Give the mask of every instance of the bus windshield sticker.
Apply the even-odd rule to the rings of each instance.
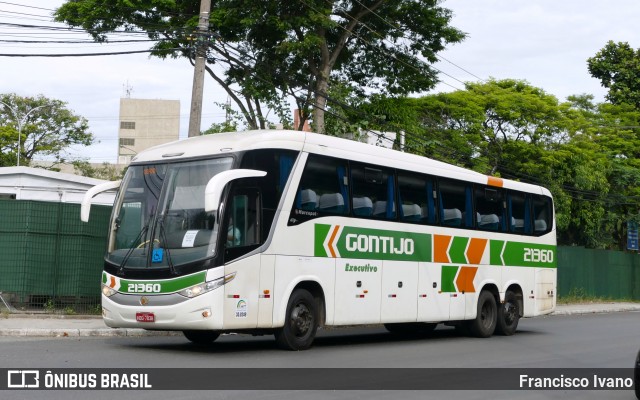
[[[185,247],[194,247],[195,238],[196,238],[198,231],[199,230],[190,230],[185,233],[185,234],[183,238],[182,245],[183,249]]]
[[[161,263],[163,259],[163,249],[161,248],[155,248],[157,249],[153,249],[152,256],[152,263]]]

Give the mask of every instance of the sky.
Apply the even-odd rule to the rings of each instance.
[[[454,13],[451,25],[467,33],[467,38],[459,44],[451,45],[440,54],[443,60],[434,66],[441,71],[441,82],[431,93],[462,89],[465,82],[509,78],[525,80],[562,100],[569,95],[587,93],[595,96],[596,101],[604,101],[606,90],[588,73],[586,60],[594,55],[610,40],[629,43],[632,48],[640,48],[640,3],[636,0],[527,0],[445,0],[440,4]],[[180,138],[187,137],[193,69],[187,60],[160,60],[141,54],[86,57],[7,57],[2,54],[37,54],[111,52],[148,49],[148,43],[129,43],[102,45],[89,42],[87,34],[62,30],[50,31],[14,25],[56,26],[50,21],[53,10],[63,4],[64,0],[0,0],[0,93],[16,93],[22,96],[42,95],[67,102],[68,108],[88,119],[90,128],[97,140],[91,147],[71,149],[69,156],[97,162],[115,162],[117,158],[119,99],[129,92],[131,98],[179,100],[181,107]],[[206,75],[204,92],[202,130],[224,119],[224,112],[218,104],[226,102],[226,93]],[[81,44],[34,43],[28,44],[7,42],[17,40],[86,40]],[[135,37],[117,37],[121,40]]]

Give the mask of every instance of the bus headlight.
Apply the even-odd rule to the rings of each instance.
[[[235,278],[235,272],[225,276],[225,277],[195,285],[178,292],[181,295],[190,298],[192,298],[211,291],[216,289],[220,287],[229,282]]]
[[[117,293],[117,291],[112,288],[108,286],[103,284],[102,287],[102,294],[107,297],[110,297]]]

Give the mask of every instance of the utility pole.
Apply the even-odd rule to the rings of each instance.
[[[207,42],[209,26],[209,17],[211,6],[211,0],[201,0],[199,19],[195,52],[196,52],[192,93],[188,137],[200,136],[200,131],[202,112],[202,103],[204,82],[205,62],[207,47]]]

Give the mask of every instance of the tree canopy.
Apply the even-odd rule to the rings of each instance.
[[[587,61],[589,73],[595,78],[600,80],[602,86],[608,89],[607,99],[613,104],[620,104],[627,103],[633,105],[640,110],[640,79],[638,79],[640,68],[640,49],[635,50],[626,42],[613,43],[613,41],[609,41],[604,48],[599,51],[595,56],[588,59]]]
[[[225,111],[237,111],[249,128],[266,128],[268,112],[275,112],[286,127],[291,125],[287,100],[293,97],[300,112],[298,130],[310,118],[317,132],[359,138],[357,133],[369,130],[405,133],[405,150],[489,174],[539,184],[549,188],[554,195],[559,244],[605,248],[624,248],[627,220],[640,220],[640,82],[637,78],[640,67],[640,52],[626,43],[610,42],[587,62],[589,73],[608,89],[607,103],[595,103],[593,96],[586,94],[571,96],[565,102],[523,80],[507,79],[467,83],[464,90],[412,98],[406,95],[426,92],[437,83],[437,72],[432,65],[446,45],[462,41],[466,35],[450,25],[451,11],[440,6],[438,0],[212,0],[208,35],[196,36],[199,0],[153,0],[137,1],[69,0],[56,11],[55,20],[86,29],[98,43],[107,41],[111,33],[122,30],[139,31],[153,40],[152,55],[194,60],[194,43],[207,43],[207,72],[224,89],[235,105]],[[234,129],[242,123],[234,117],[221,124],[213,124],[207,134]],[[0,139],[14,131],[0,125]]]
[[[362,115],[371,116],[367,121],[372,129],[405,133],[408,151],[473,169],[479,172],[546,186],[554,194],[559,244],[606,248],[624,248],[627,220],[640,218],[636,211],[640,203],[640,173],[637,150],[640,145],[640,112],[629,105],[595,104],[591,95],[572,96],[564,102],[525,81],[492,79],[482,83],[467,84],[466,89],[416,98],[375,98],[360,107]]]
[[[36,97],[22,97],[15,94],[1,94],[0,99],[0,166],[15,166],[18,162],[18,150],[20,156],[20,165],[28,165],[35,156],[52,158],[55,163],[61,163],[66,161],[66,150],[73,145],[82,145],[87,146],[93,143],[94,139],[89,129],[87,120],[68,109],[66,103],[60,100],[50,99],[40,95]]]
[[[82,160],[76,160],[71,163],[73,165],[75,173],[79,175],[93,178],[113,181],[123,179],[126,169],[127,168],[121,169],[114,165],[104,161],[101,166],[93,166],[88,161]]]
[[[210,36],[204,39],[208,42],[207,72],[222,86],[241,112],[250,128],[264,128],[267,123],[265,107],[275,110],[283,118],[288,114],[286,96],[293,96],[301,113],[301,124],[311,116],[318,132],[325,132],[324,115],[331,86],[338,83],[349,87],[351,91],[400,95],[428,90],[437,83],[437,71],[430,66],[436,61],[436,54],[448,44],[462,41],[464,34],[449,25],[452,12],[439,6],[437,0],[219,0],[212,2],[210,17]],[[96,41],[107,41],[109,33],[120,29],[145,31],[154,42],[152,54],[159,57],[183,57],[192,61],[194,56],[192,34],[197,26],[199,5],[197,0],[174,1],[148,0],[143,2],[88,0],[74,0],[65,2],[56,12],[56,20],[86,29]]]

